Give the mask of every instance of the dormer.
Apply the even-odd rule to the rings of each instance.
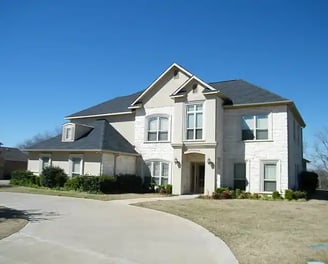
[[[93,127],[87,125],[74,123],[67,123],[63,125],[62,132],[62,142],[73,142],[78,139],[85,135],[93,129]]]

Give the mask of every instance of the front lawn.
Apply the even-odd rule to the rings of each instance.
[[[158,193],[136,193],[114,194],[93,194],[85,192],[72,191],[68,191],[52,189],[41,187],[36,188],[20,186],[15,186],[0,186],[0,192],[12,192],[25,193],[38,194],[47,195],[62,196],[78,198],[82,198],[100,200],[107,201],[114,200],[131,199],[140,198],[163,197]]]
[[[307,202],[285,201],[241,200],[212,200],[197,199],[193,200],[161,201],[154,202],[138,203],[139,206],[155,209],[177,215],[188,219],[203,226],[225,241],[231,249],[241,264],[272,264],[276,263],[293,264],[304,264],[308,261],[323,261],[328,264],[328,249],[315,249],[310,246],[325,244],[323,245],[328,245],[328,201],[311,200]]]

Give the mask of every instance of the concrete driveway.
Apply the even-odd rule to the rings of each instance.
[[[19,232],[0,241],[0,263],[29,263],[33,264],[72,263],[122,263],[126,264],[139,263],[222,263],[229,264],[238,263],[228,247],[219,239],[203,228],[185,219],[164,213],[129,205],[125,202],[114,201],[108,202],[62,197],[13,193],[0,193],[0,204],[8,207],[27,211],[32,221]]]

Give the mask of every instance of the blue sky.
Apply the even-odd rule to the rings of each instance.
[[[207,82],[234,79],[244,79],[295,101],[307,124],[304,134],[305,140],[309,146],[315,134],[327,124],[328,70],[328,0],[302,1],[270,0],[182,1],[95,1],[1,0],[0,5],[0,87],[1,94],[0,141],[7,146],[14,146],[39,133],[53,131],[64,123],[65,116],[114,97],[131,93],[145,88],[172,63],[176,62]]]

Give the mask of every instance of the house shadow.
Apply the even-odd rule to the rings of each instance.
[[[4,207],[0,207],[0,221],[1,223],[1,219],[24,219],[30,222],[35,222],[48,221],[53,219],[59,216],[60,215],[56,212],[40,212],[40,210],[18,210],[10,208]]]
[[[313,194],[312,193],[310,198],[312,199],[319,200],[321,200],[328,201],[328,190],[316,190]]]

